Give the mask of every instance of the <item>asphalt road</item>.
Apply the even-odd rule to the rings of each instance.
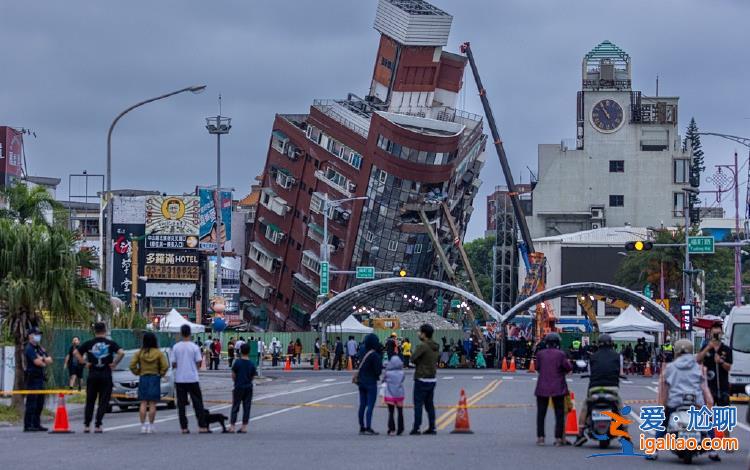
[[[548,444],[542,448],[535,445],[534,375],[523,372],[512,374],[490,371],[440,370],[436,395],[439,432],[437,436],[385,436],[387,409],[376,408],[373,427],[382,434],[378,436],[359,436],[356,415],[357,394],[349,372],[273,371],[265,373],[268,379],[256,386],[249,434],[243,435],[197,435],[195,417],[190,417],[191,435],[180,435],[175,411],[160,408],[157,418],[157,434],[141,435],[136,411],[114,412],[105,416],[104,435],[82,435],[81,407],[73,407],[70,412],[74,435],[25,434],[13,427],[0,429],[0,469],[42,468],[46,469],[65,468],[107,469],[130,468],[178,468],[182,470],[216,468],[312,469],[326,467],[390,470],[426,466],[443,469],[476,469],[512,467],[514,463],[525,468],[585,469],[605,467],[610,470],[638,467],[672,468],[680,462],[667,452],[656,462],[646,462],[638,458],[586,458],[599,450],[590,443],[581,448],[556,448],[551,445],[553,418],[549,412],[547,426]],[[205,398],[213,410],[229,414],[230,378],[227,371],[201,373],[201,379]],[[699,467],[747,469],[750,427],[743,423],[734,434],[740,438],[741,452],[722,455],[722,463],[712,463],[703,455],[695,461]],[[656,398],[656,379],[634,378],[621,386],[623,397],[637,413],[640,405]],[[471,403],[478,407],[469,410],[473,435],[451,435],[455,415],[448,407],[456,405],[461,388],[465,389]],[[573,375],[569,384],[579,398],[583,396],[587,382]],[[413,419],[412,409],[406,409],[407,431]],[[411,375],[407,379],[407,396],[411,395]],[[746,414],[742,405],[739,415],[743,418]]]

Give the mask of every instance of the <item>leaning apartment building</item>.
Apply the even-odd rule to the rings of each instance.
[[[481,183],[478,177],[484,162],[485,137],[480,116],[455,109],[467,59],[445,50],[453,17],[422,0],[379,0],[374,27],[380,34],[370,89],[362,98],[350,92],[340,99],[315,99],[307,114],[276,114],[263,175],[259,205],[242,280],[243,295],[250,300],[252,321],[268,328],[287,330],[307,329],[319,290],[320,246],[323,241],[323,217],[327,216],[331,271],[352,270],[356,266],[374,266],[379,273],[405,269],[409,276],[444,279],[444,271],[415,207],[425,208],[428,220],[455,268],[459,259],[448,224],[439,202],[447,203],[462,239],[473,209],[472,204]],[[352,275],[336,274],[331,277],[330,290],[336,294],[357,282]],[[402,295],[390,294],[369,305],[381,309],[401,310]],[[363,196],[368,199],[345,202],[323,214],[323,198],[334,200]],[[427,301],[428,308],[430,292],[420,292]]]

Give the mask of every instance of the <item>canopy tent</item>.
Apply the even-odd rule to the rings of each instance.
[[[664,332],[664,324],[647,318],[631,305],[626,308],[617,318],[605,324],[601,325],[600,332],[604,333],[625,332]]]
[[[165,332],[179,332],[182,325],[188,324],[191,329],[191,333],[201,333],[205,332],[205,326],[190,322],[183,317],[176,309],[172,309],[165,317],[163,317],[160,323],[160,331]]]
[[[374,329],[364,325],[360,322],[352,315],[350,315],[339,325],[330,325],[326,327],[326,332],[357,333],[372,333]]]
[[[638,331],[622,331],[620,332],[615,332],[610,335],[614,341],[625,341],[634,342],[641,338],[645,338],[646,343],[654,343],[656,338],[652,335]]]

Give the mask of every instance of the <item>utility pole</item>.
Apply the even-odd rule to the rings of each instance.
[[[206,118],[206,127],[209,133],[217,137],[216,183],[216,189],[214,197],[214,203],[216,215],[216,296],[222,296],[222,254],[224,238],[222,230],[222,217],[223,201],[221,187],[221,135],[228,134],[231,127],[231,118],[221,116],[221,95],[219,95],[219,112],[218,116]]]

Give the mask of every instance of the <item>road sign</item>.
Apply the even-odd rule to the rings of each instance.
[[[320,264],[320,286],[319,290],[321,295],[327,295],[329,292],[329,262],[323,260]]]
[[[692,254],[715,254],[714,240],[714,236],[697,236],[695,237],[689,237],[688,241],[689,253]]]
[[[375,279],[375,267],[371,266],[356,266],[356,279]]]
[[[452,299],[451,302],[451,308],[455,308],[459,307],[461,303],[460,299]]]
[[[444,299],[442,295],[439,295],[437,299],[437,315],[439,316],[443,316],[444,303]]]
[[[643,295],[651,299],[653,299],[653,290],[650,284],[646,284],[644,287],[643,291]]]

